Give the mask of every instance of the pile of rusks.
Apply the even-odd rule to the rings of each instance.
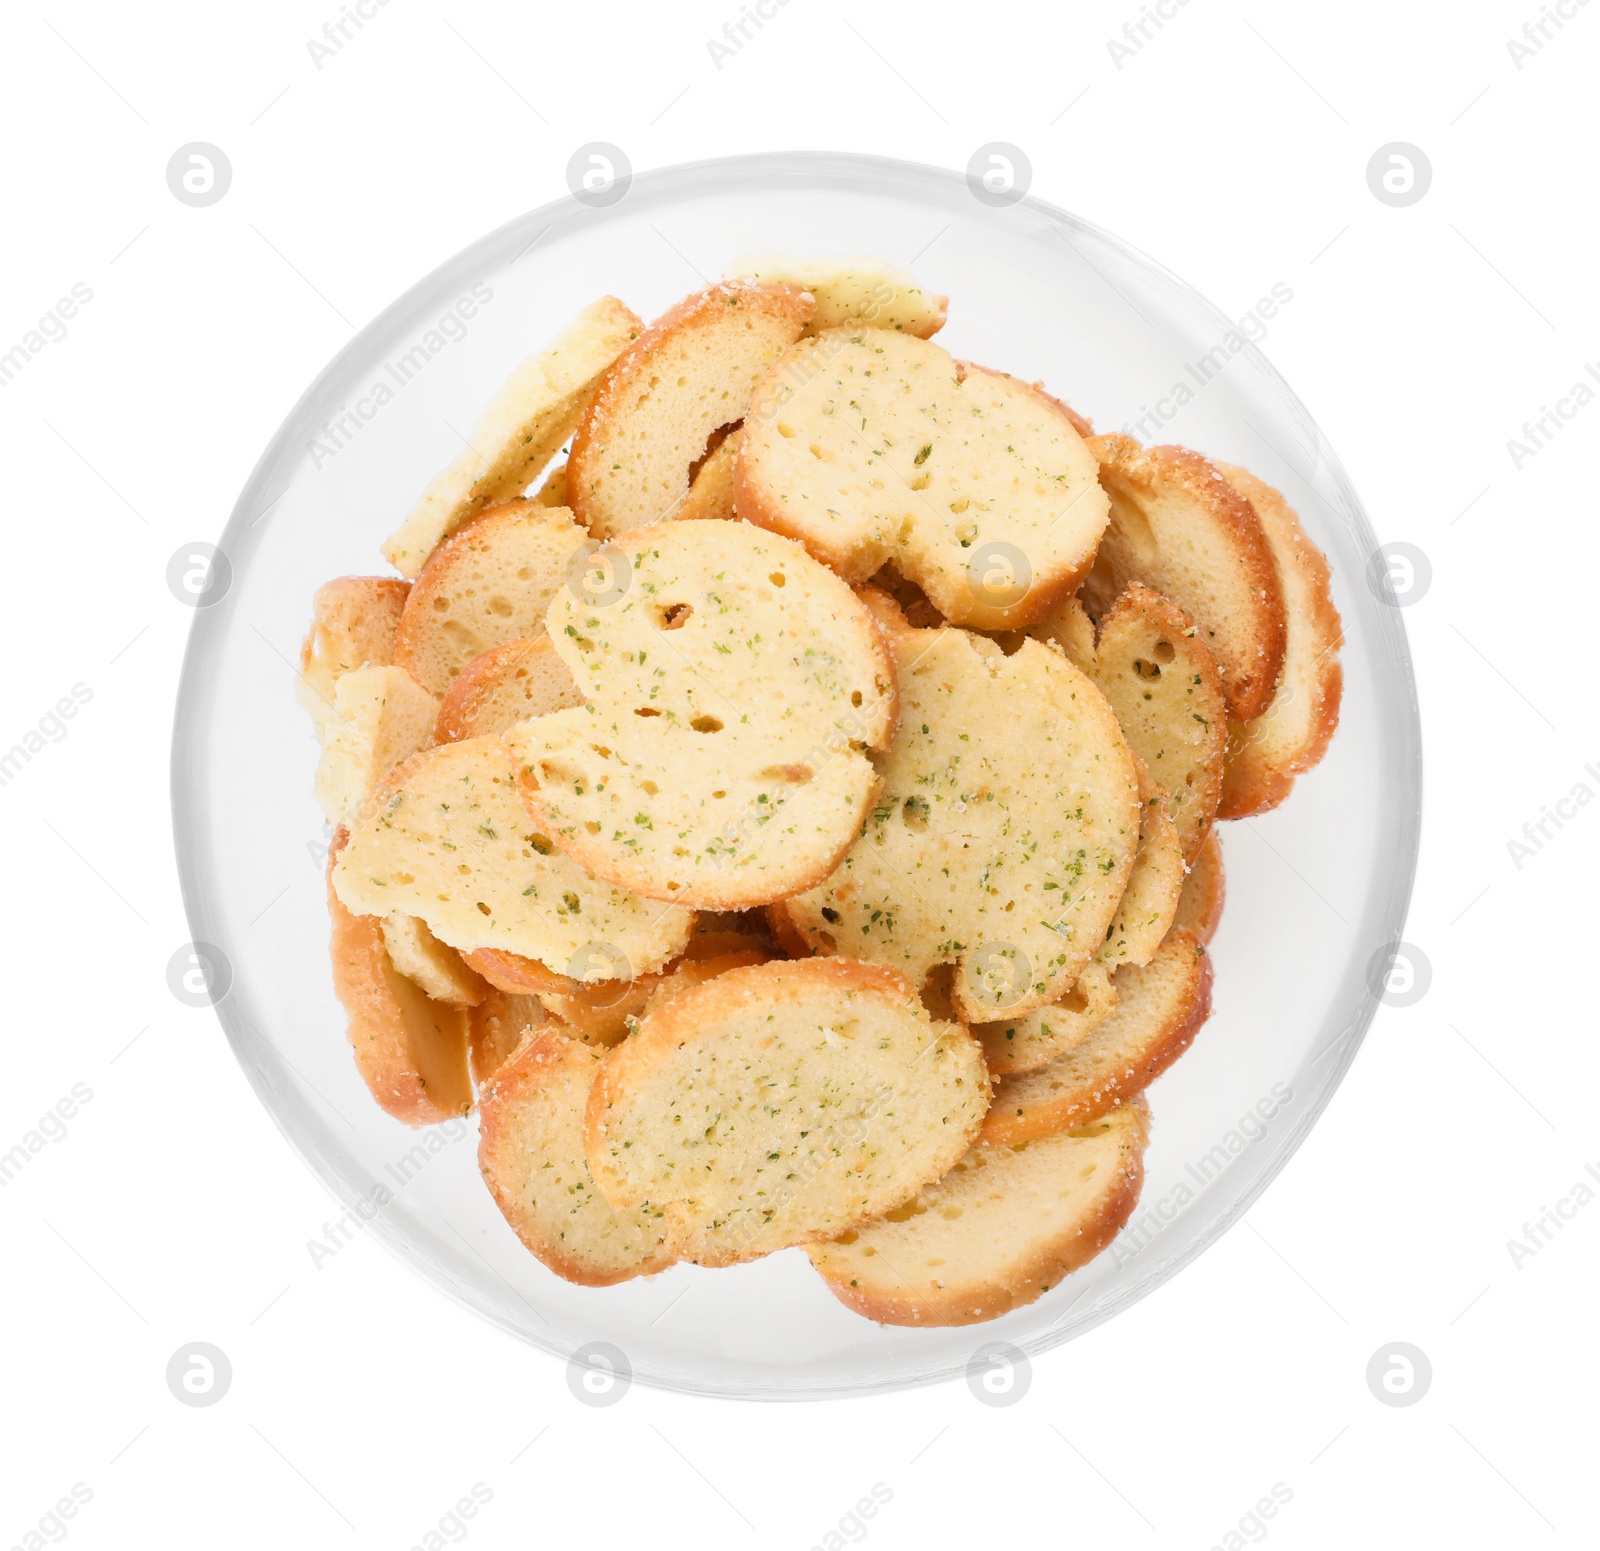
[[[871,1320],[916,1326],[978,1322],[1033,1300],[1110,1244],[1138,1200],[1149,1119],[1143,1090],[1187,1049],[1211,1010],[1209,954],[1224,892],[1214,821],[1267,811],[1323,753],[1338,717],[1340,628],[1325,562],[1277,490],[1189,450],[1104,434],[1042,387],[954,358],[935,342],[947,304],[881,260],[751,260],[649,325],[607,296],[516,369],[451,465],[382,548],[400,576],[338,579],[318,591],[300,686],[323,745],[316,790],[335,833],[329,873],[333,974],[361,1074],[385,1111],[415,1126],[479,1111],[482,1177],[527,1249],[564,1279],[602,1286],[685,1262],[721,1267],[800,1245],[833,1294]]]

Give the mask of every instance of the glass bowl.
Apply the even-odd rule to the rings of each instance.
[[[1414,874],[1420,818],[1420,731],[1402,622],[1365,579],[1376,540],[1340,465],[1297,399],[1236,325],[1175,277],[1113,237],[1032,197],[996,205],[957,172],[869,157],[804,152],[715,160],[643,174],[610,206],[567,198],[508,224],[451,259],[362,330],[309,388],[260,458],[219,543],[232,576],[196,613],[177,705],[173,765],[176,851],[193,939],[220,949],[229,969],[216,1010],[239,1061],[284,1135],[343,1205],[350,1230],[376,1236],[413,1270],[515,1336],[563,1358],[596,1340],[621,1350],[638,1381],[691,1392],[753,1398],[820,1397],[898,1388],[960,1376],[979,1347],[997,1340],[1034,1356],[1107,1320],[1180,1270],[1248,1209],[1306,1135],[1351,1061],[1383,988],[1368,966],[1399,935]],[[797,1249],[727,1271],[683,1266],[608,1290],[561,1282],[522,1249],[477,1176],[474,1120],[414,1132],[380,1112],[357,1076],[330,981],[322,875],[328,836],[312,798],[314,736],[294,693],[294,668],[315,588],[340,574],[386,571],[377,550],[512,367],[593,298],[610,291],[649,319],[747,253],[882,253],[952,300],[941,343],[957,355],[1044,384],[1098,423],[1243,464],[1284,491],[1330,559],[1345,631],[1343,719],[1325,760],[1274,814],[1224,827],[1228,904],[1215,944],[1215,1012],[1192,1048],[1148,1093],[1153,1123],[1142,1202],[1114,1247],[1033,1304],[985,1325],[950,1329],[881,1328],[839,1305]]]

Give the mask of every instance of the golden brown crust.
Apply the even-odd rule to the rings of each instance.
[[[539,631],[550,595],[564,582],[566,561],[585,537],[566,509],[547,507],[534,500],[519,498],[490,506],[459,526],[433,550],[417,575],[401,615],[394,642],[394,663],[437,697],[444,696],[459,672],[490,648]],[[484,551],[499,559],[507,547],[526,543],[536,534],[540,551],[538,574],[530,576],[527,562],[520,567],[521,575],[505,575],[507,596],[492,610],[457,596],[457,587],[481,565]],[[480,651],[462,643],[488,634],[488,643]]]
[[[834,1295],[855,1312],[880,1324],[928,1327],[964,1326],[988,1321],[1033,1302],[1108,1247],[1130,1218],[1142,1192],[1149,1113],[1139,1098],[1127,1107],[1129,1123],[1116,1127],[1116,1156],[1099,1191],[1083,1208],[1060,1219],[1053,1232],[1030,1245],[999,1274],[991,1268],[957,1264],[935,1285],[918,1289],[884,1261],[878,1280],[862,1276],[860,1263],[840,1256],[831,1241],[806,1247],[806,1252]],[[1095,1129],[1093,1122],[1076,1132],[1043,1139],[1030,1145],[1042,1149],[1059,1148]],[[939,1183],[926,1190],[918,1200],[939,1201]],[[870,1242],[874,1225],[868,1224],[859,1236]],[[1004,1220],[995,1223],[995,1237],[1005,1234]],[[1002,1198],[992,1204],[1002,1214],[1006,1205]],[[983,1212],[991,1203],[980,1200],[976,1209]]]
[[[1322,758],[1339,722],[1343,670],[1337,657],[1342,643],[1342,622],[1331,597],[1331,567],[1281,493],[1242,468],[1219,463],[1223,477],[1249,501],[1269,542],[1286,604],[1287,640],[1284,669],[1270,707],[1254,721],[1229,721],[1226,769],[1218,816],[1227,820],[1253,816],[1278,806],[1292,789],[1294,777],[1314,767]]]
[[[503,732],[510,723],[502,723],[495,714],[497,703],[507,688],[533,675],[552,690],[563,682],[571,688],[568,694],[543,693],[537,702],[529,702],[517,720],[581,703],[581,698],[547,635],[521,637],[489,649],[472,660],[451,683],[440,706],[435,732],[435,742],[443,743]]]
[[[1173,924],[1175,928],[1189,931],[1205,946],[1211,942],[1220,923],[1225,899],[1225,884],[1221,843],[1214,829],[1196,857],[1184,882]]]
[[[490,988],[482,1002],[471,1010],[469,1024],[469,1055],[473,1081],[480,1089],[515,1052],[526,1034],[547,1024],[549,1016],[540,1002],[532,995],[517,995]]]
[[[1137,1096],[1186,1051],[1211,1012],[1212,963],[1198,939],[1186,931],[1173,930],[1148,967],[1126,966],[1114,978],[1119,998],[1118,1010],[1076,1047],[1044,1068],[1000,1080],[979,1141],[992,1145],[1014,1145],[1088,1123]],[[1140,995],[1140,976],[1158,982],[1155,996]]]
[[[338,899],[331,884],[333,869],[348,837],[341,829],[329,849],[327,898],[331,924],[330,957],[335,991],[348,1016],[348,1034],[358,1070],[380,1108],[413,1127],[467,1115],[473,1107],[468,1058],[468,1014],[466,1008],[435,1002],[392,967],[384,947],[381,918],[352,915]]]
[[[1099,460],[1101,481],[1112,501],[1112,520],[1098,558],[1094,592],[1104,571],[1116,592],[1130,581],[1141,581],[1174,601],[1200,625],[1221,670],[1230,716],[1247,721],[1262,714],[1271,702],[1283,666],[1287,631],[1282,591],[1271,548],[1253,507],[1207,458],[1189,449],[1168,445],[1143,448],[1126,434],[1114,433],[1089,439],[1088,445]],[[1184,554],[1163,543],[1137,499],[1173,503],[1184,512]],[[1221,615],[1194,579],[1204,571],[1221,580],[1232,595]]]
[[[587,1090],[600,1066],[597,1055],[551,1028],[533,1033],[495,1075],[481,1095],[480,1171],[501,1212],[527,1249],[552,1271],[571,1283],[594,1287],[608,1286],[665,1269],[674,1262],[645,1213],[613,1213],[595,1188],[581,1157],[581,1121]],[[601,1224],[621,1226],[625,1246],[633,1240],[634,1254],[600,1253],[602,1246],[584,1245],[585,1234]],[[558,1156],[552,1141],[566,1139],[573,1156]],[[548,1183],[541,1177],[549,1170],[557,1176]]]
[[[600,538],[615,530],[604,519],[594,493],[609,439],[626,406],[623,402],[632,383],[667,339],[677,331],[713,326],[734,305],[790,323],[796,338],[815,310],[812,294],[797,287],[757,285],[723,281],[683,299],[645,329],[607,370],[575,433],[567,462],[567,491],[571,508],[581,523]],[[660,513],[640,513],[635,516],[646,524],[656,519]],[[738,402],[730,419],[743,415],[746,405]],[[691,460],[685,460],[685,485]]]

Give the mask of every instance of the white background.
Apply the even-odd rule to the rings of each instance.
[[[1592,938],[1600,812],[1587,805],[1518,866],[1507,844],[1580,781],[1600,794],[1593,671],[1594,405],[1518,469],[1506,444],[1600,360],[1593,287],[1597,4],[1516,63],[1508,50],[1536,4],[1318,7],[1192,0],[1117,66],[1106,44],[1141,13],[1128,3],[963,9],[791,0],[719,70],[706,45],[738,7],[387,3],[318,70],[306,45],[339,10],[327,3],[12,8],[0,28],[4,189],[0,353],[79,282],[94,299],[0,391],[7,555],[2,747],[18,740],[79,683],[93,699],[0,793],[8,926],[8,1077],[0,1086],[0,1153],[81,1082],[93,1097],[0,1192],[5,1239],[0,1383],[0,1546],[19,1544],[76,1482],[93,1496],[63,1528],[74,1546],[416,1546],[480,1482],[468,1544],[817,1545],[877,1482],[893,1496],[862,1529],[875,1547],[1107,1540],[1130,1546],[1397,1544],[1591,1545],[1599,1201],[1518,1264],[1507,1245],[1600,1162]],[[1417,544],[1432,561],[1432,588],[1405,613],[1419,675],[1428,763],[1423,863],[1407,933],[1433,965],[1427,996],[1381,1012],[1349,1077],[1306,1144],[1242,1225],[1138,1308],[1038,1362],[1023,1402],[990,1410],[959,1384],[867,1401],[757,1407],[634,1390],[610,1410],[577,1404],[560,1365],[458,1310],[364,1239],[314,1270],[305,1244],[336,1211],[250,1092],[213,1019],[169,995],[164,967],[187,935],[171,861],[166,762],[175,679],[191,615],[166,590],[165,566],[180,544],[216,537],[261,447],[324,361],[402,290],[482,232],[564,193],[568,155],[591,139],[621,144],[637,169],[744,150],[836,147],[960,167],[984,141],[1014,141],[1032,160],[1033,191],[1128,238],[1237,316],[1279,280],[1296,293],[1263,344],[1342,455],[1381,538]],[[235,178],[220,204],[192,210],[167,192],[167,158],[194,139],[223,147]],[[171,1353],[201,1339],[229,1354],[233,1387],[214,1408],[179,1406],[163,1377]],[[1395,210],[1368,192],[1368,157],[1396,139],[1422,147],[1434,168],[1426,198]],[[1432,1389],[1410,1408],[1380,1405],[1364,1378],[1370,1355],[1397,1340],[1428,1354]],[[1277,1482],[1292,1495],[1272,1519],[1239,1523]]]

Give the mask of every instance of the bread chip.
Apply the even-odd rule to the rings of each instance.
[[[1185,875],[1185,865],[1179,833],[1172,819],[1168,798],[1146,782],[1141,789],[1143,798],[1138,849],[1128,883],[1097,960],[1111,970],[1125,964],[1147,964],[1160,945],[1172,923]]]
[[[733,474],[741,438],[738,428],[717,441],[698,466],[691,471],[691,483],[687,494],[673,515],[678,520],[730,520],[735,516]]]
[[[1189,616],[1161,595],[1136,583],[1128,586],[1101,620],[1097,643],[1087,615],[1075,600],[1035,631],[1058,644],[1092,677],[1111,704],[1129,742],[1158,788],[1168,794],[1185,861],[1194,859],[1213,823],[1222,788],[1227,723],[1223,687],[1212,655]]]
[[[687,943],[693,919],[689,911],[644,900],[589,877],[537,830],[518,800],[509,759],[498,739],[480,738],[438,746],[402,766],[356,825],[334,875],[334,886],[347,909],[382,916],[398,911],[421,917],[438,939],[463,952],[483,947],[498,948],[533,959],[560,975],[597,957],[613,958],[640,974],[659,969]]]
[[[519,638],[540,635],[551,598],[566,584],[568,568],[587,539],[568,511],[518,499],[487,510],[437,548],[416,579],[401,618],[395,641],[395,662],[435,696],[444,696],[457,676],[483,652]]]
[[[409,589],[407,581],[384,577],[344,577],[325,584],[314,594],[313,621],[301,649],[300,672],[296,684],[297,698],[313,719],[320,741],[326,742],[330,723],[336,722],[335,687],[341,675],[362,667],[380,667],[392,664],[395,634]]]
[[[362,667],[342,674],[333,685],[334,718],[326,726],[326,739],[315,777],[315,794],[331,827],[353,824],[382,778],[394,767],[431,744],[437,703],[399,667]]]
[[[972,1026],[972,1033],[981,1041],[990,1073],[1000,1076],[1029,1071],[1048,1064],[1080,1043],[1116,1009],[1117,998],[1110,974],[1098,959],[1087,964],[1073,988],[1058,1002],[1017,1017]]]
[[[683,960],[675,968],[658,979],[645,1003],[643,1013],[646,1017],[690,990],[731,970],[759,965],[770,961],[772,956],[764,950],[753,945],[704,958]]]
[[[1065,658],[1030,639],[1010,658],[983,638],[950,630],[902,632],[892,640],[902,705],[898,730],[883,765],[883,786],[858,842],[827,881],[782,906],[814,950],[893,965],[921,986],[935,964],[955,962],[954,1006],[965,1022],[1017,1016],[1063,998],[1104,942],[1132,870],[1140,823],[1137,767],[1105,698]]]
[[[495,949],[481,949],[465,955],[466,963],[497,989],[507,993],[535,997],[562,1025],[562,1032],[587,1044],[608,1047],[623,1038],[661,978],[661,972],[634,977],[606,976],[607,964],[603,955],[592,965],[598,972],[592,981],[554,973],[535,961]]]
[[[1021,628],[1047,615],[1087,574],[1106,523],[1109,503],[1097,480],[1095,460],[1060,403],[1034,386],[955,360],[936,344],[880,329],[835,329],[796,344],[774,367],[755,395],[735,473],[735,501],[740,516],[798,539],[848,581],[863,582],[889,561],[921,588],[944,619],[986,630]]]
[[[690,468],[702,458],[714,433],[744,417],[754,387],[812,316],[813,300],[804,290],[724,282],[688,297],[651,325],[611,367],[576,432],[567,465],[567,491],[573,510],[595,538],[609,538],[675,514],[688,493]]]
[[[601,1065],[599,1054],[547,1027],[537,1032],[496,1072],[481,1098],[480,1170],[500,1209],[525,1246],[559,1277],[586,1286],[606,1286],[663,1269],[674,1259],[665,1247],[659,1213],[653,1210],[615,1210],[596,1189],[583,1155],[585,1107]]]
[[[729,266],[725,279],[801,287],[815,297],[815,312],[806,332],[812,334],[840,326],[862,325],[899,332],[925,339],[940,331],[946,321],[948,298],[926,292],[909,272],[876,255],[853,255],[808,259],[779,254],[748,256]]]
[[[990,1085],[980,1048],[961,1026],[931,1021],[905,977],[880,967],[834,958],[733,969],[672,999],[643,1019],[635,1035],[608,1053],[588,1106],[586,1151],[591,1171],[607,1197],[619,1208],[649,1204],[663,1212],[670,1244],[681,1257],[708,1265],[726,1265],[835,1233],[894,1207],[944,1172],[965,1152],[981,1123]]]
[[[1203,944],[1210,944],[1220,923],[1225,897],[1225,889],[1222,851],[1217,832],[1213,829],[1191,866],[1181,891],[1173,926],[1191,932]]]
[[[455,950],[438,941],[420,918],[397,913],[382,919],[381,926],[385,948],[394,967],[436,1001],[472,1008],[482,1002],[490,989],[483,979],[466,965]]]
[[[525,800],[543,832],[589,872],[649,897],[723,909],[760,905],[816,883],[830,871],[858,831],[877,779],[864,750],[884,747],[894,722],[893,674],[880,633],[851,591],[794,543],[742,523],[670,523],[623,536],[595,557],[608,561],[591,600],[584,585],[558,593],[548,614],[547,630],[585,697],[585,705],[521,724],[507,733]]]
[[[528,1034],[553,1021],[543,1005],[533,996],[515,995],[489,987],[484,997],[469,1013],[469,1055],[473,1080],[481,1088],[501,1065],[512,1056]]]
[[[467,1114],[473,1106],[468,1063],[468,1017],[465,1008],[432,1001],[418,986],[395,969],[386,952],[380,919],[348,912],[333,888],[333,875],[348,838],[341,830],[330,847],[328,901],[331,924],[330,952],[334,989],[347,1014],[349,1038],[359,1072],[379,1106],[390,1115],[415,1127]]]
[[[1125,966],[1112,977],[1118,999],[1116,1010],[1080,1043],[1044,1067],[1000,1079],[980,1139],[986,1144],[1011,1146],[1085,1124],[1132,1100],[1186,1051],[1211,1011],[1211,962],[1199,940],[1187,932],[1174,929],[1147,966]]]
[[[947,1175],[883,1218],[826,1243],[809,1246],[806,1252],[836,1297],[854,1311],[881,1324],[954,1327],[992,1319],[1035,1300],[1104,1250],[1131,1216],[1141,1191],[1148,1115],[1138,1102],[1080,1128],[1010,1147],[981,1145],[968,1152]]]
[[[518,722],[583,703],[568,668],[543,632],[541,619],[539,635],[521,637],[490,649],[472,660],[451,683],[438,710],[434,739],[441,743],[503,733]]]
[[[1223,476],[1252,505],[1272,552],[1285,604],[1287,631],[1283,670],[1270,705],[1255,721],[1231,722],[1219,817],[1231,819],[1253,816],[1278,806],[1287,796],[1295,777],[1319,763],[1337,726],[1342,690],[1342,670],[1338,659],[1343,626],[1331,598],[1331,573],[1325,557],[1306,535],[1298,517],[1280,493],[1242,468],[1219,464]]]
[[[606,371],[643,329],[642,322],[617,299],[607,296],[588,306],[548,347],[526,358],[514,371],[483,414],[454,463],[433,481],[401,527],[383,545],[384,556],[406,577],[416,577],[435,547],[458,527],[489,506],[519,496],[576,430]]]
[[[586,1043],[608,1047],[626,1036],[632,1022],[641,1015],[664,980],[700,961],[741,954],[741,962],[760,962],[771,956],[764,942],[745,932],[702,931],[698,922],[681,957],[662,971],[623,979],[617,972],[627,968],[604,953],[590,955],[583,965],[588,974],[583,979],[554,974],[539,963],[497,950],[478,950],[465,956],[467,964],[496,988],[508,993],[533,996],[562,1023],[562,1031]]]
[[[1283,597],[1271,551],[1261,525],[1249,502],[1201,455],[1175,445],[1144,448],[1123,434],[1093,437],[1088,444],[1100,463],[1100,480],[1111,500],[1111,517],[1084,595],[1091,614],[1105,614],[1129,582],[1140,582],[1172,601],[1193,620],[1217,662],[1230,718],[1247,721],[1262,714],[1270,703],[1283,665],[1286,630]]]

